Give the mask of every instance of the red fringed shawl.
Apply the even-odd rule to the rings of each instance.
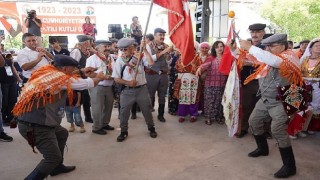
[[[303,79],[298,65],[299,61],[293,51],[285,51],[280,54],[280,55],[276,55],[278,56],[283,60],[280,65],[279,67],[280,75],[285,78],[292,84],[294,84],[298,86],[302,86],[303,84]],[[257,68],[256,72],[247,77],[247,78],[243,84],[247,84],[251,81],[260,77],[265,77],[265,76],[268,72],[270,69],[270,67],[264,63],[258,62],[257,58],[251,57],[250,59],[252,60],[254,65],[260,64],[261,65]],[[244,51],[240,49],[239,51],[240,53],[238,60],[240,64],[247,59],[247,52]],[[293,62],[296,61],[298,62]]]

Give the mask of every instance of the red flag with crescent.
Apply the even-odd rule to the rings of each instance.
[[[17,36],[21,31],[22,33],[22,28],[17,9],[16,4],[15,2],[3,2],[1,3],[0,12],[0,21],[11,36],[13,37]]]
[[[168,16],[169,32],[169,36],[174,45],[179,49],[182,56],[182,62],[185,66],[186,65],[190,63],[194,57],[194,40],[192,27],[192,23],[190,15],[190,10],[188,4],[188,0],[154,0],[154,3],[158,4],[158,5],[168,9]]]
[[[221,61],[219,68],[219,70],[222,74],[227,75],[229,75],[232,65],[234,59],[233,55],[232,55],[229,47],[227,46],[225,46],[224,51],[222,56]],[[234,39],[235,26],[234,21],[233,19],[231,22],[231,24],[229,30],[227,39],[227,43],[230,43],[232,39]]]

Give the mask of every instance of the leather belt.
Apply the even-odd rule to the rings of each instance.
[[[112,87],[112,85],[110,86],[98,85],[96,86],[105,87]]]
[[[20,123],[26,125],[30,127],[40,127],[53,128],[53,127],[42,125],[34,123],[32,123],[24,121],[19,120],[18,123]]]
[[[156,74],[160,75],[163,74],[167,74],[168,71],[161,70],[159,71],[158,72],[151,69],[145,69],[146,74],[151,75],[155,75]]]
[[[145,86],[145,84],[144,85],[134,86],[136,87],[131,87],[125,86],[129,89],[137,89],[141,87]]]

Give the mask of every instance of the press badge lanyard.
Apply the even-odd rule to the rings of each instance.
[[[7,65],[7,64],[6,62],[5,68],[7,76],[13,76],[13,72],[12,71],[11,66]]]

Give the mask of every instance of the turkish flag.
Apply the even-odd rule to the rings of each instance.
[[[2,4],[1,2],[0,13],[0,21],[4,27],[9,33],[12,37],[16,37],[21,31],[22,33],[22,28],[17,9],[16,4],[15,2],[3,2]]]
[[[179,49],[182,57],[182,62],[184,65],[188,65],[192,60],[193,59],[195,54],[194,51],[194,39],[193,34],[192,25],[188,3],[188,0],[154,0],[154,3],[158,4],[158,5],[168,9],[169,36],[174,45]]]
[[[220,72],[225,75],[229,75],[232,65],[234,58],[232,54],[231,53],[230,49],[227,45],[224,47],[224,51],[221,60],[220,64],[219,69]],[[231,23],[229,30],[227,39],[227,43],[230,43],[233,38],[234,40],[234,20],[232,20]]]

